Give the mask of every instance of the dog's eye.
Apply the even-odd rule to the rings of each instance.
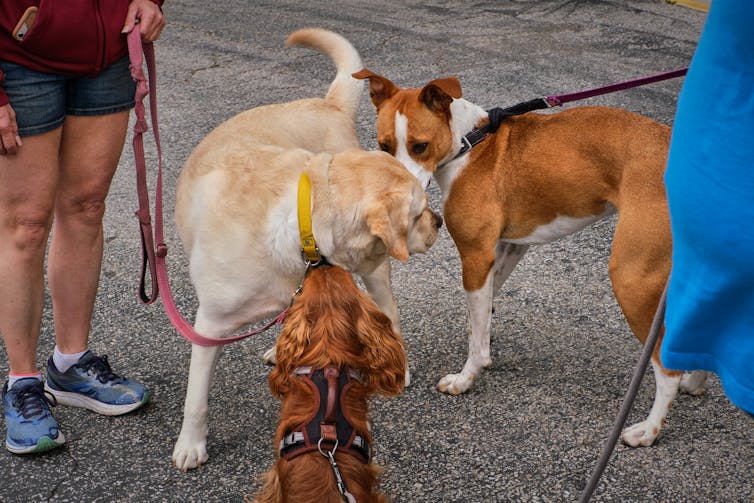
[[[390,153],[391,151],[390,145],[387,143],[380,142],[379,145],[380,150]]]
[[[414,154],[421,154],[425,152],[428,146],[428,143],[416,143],[412,145],[411,149]]]

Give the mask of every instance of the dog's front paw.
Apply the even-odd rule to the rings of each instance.
[[[682,392],[696,396],[702,395],[706,390],[706,383],[709,372],[696,370],[689,373],[685,373],[682,377],[680,383],[680,388]]]
[[[661,426],[652,422],[647,420],[628,427],[622,433],[621,438],[624,443],[630,447],[651,446],[658,436]]]
[[[265,364],[273,366],[276,364],[276,348],[274,345],[273,347],[266,351],[263,356],[263,360]]]
[[[206,449],[206,441],[200,442],[191,442],[186,440],[180,435],[173,452],[172,461],[174,466],[184,472],[190,469],[196,468],[200,466],[208,460],[208,455]]]
[[[437,387],[441,392],[456,395],[466,392],[471,386],[473,382],[473,377],[462,374],[448,374],[438,382]]]

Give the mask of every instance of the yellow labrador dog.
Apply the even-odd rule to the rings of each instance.
[[[300,245],[297,210],[297,188],[301,173],[306,171],[312,183],[312,230],[320,252],[331,262],[359,275],[373,298],[399,331],[398,313],[390,282],[390,256],[405,262],[412,253],[424,252],[435,242],[442,219],[429,209],[424,191],[415,178],[393,157],[381,151],[361,151],[355,130],[355,116],[364,84],[350,75],[361,68],[360,57],[351,44],[340,35],[316,28],[293,32],[287,43],[312,47],[332,57],[338,72],[324,99],[314,98],[256,108],[237,115],[213,130],[192,152],[178,180],[175,217],[178,231],[189,259],[191,279],[199,300],[194,329],[205,337],[224,337],[251,323],[273,316],[287,306],[306,272]],[[209,383],[219,355],[219,348],[193,345],[182,428],[173,452],[173,464],[182,470],[198,467],[208,459],[207,448]]]

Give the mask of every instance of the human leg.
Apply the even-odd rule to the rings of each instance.
[[[6,424],[6,448],[14,453],[21,454],[48,450],[63,444],[65,439],[50,411],[50,405],[55,402],[44,395],[36,362],[36,353],[39,337],[44,295],[44,255],[52,217],[58,164],[57,156],[60,139],[60,127],[50,132],[25,138],[23,147],[14,156],[0,156],[0,235],[4,236],[0,241],[0,332],[4,340],[11,374],[15,383],[6,383],[1,393]]]
[[[0,241],[0,328],[7,352],[11,374],[37,374],[36,351],[39,336],[44,296],[44,256],[52,218],[57,181],[58,154],[61,132],[59,128],[49,132],[24,138],[24,145],[15,156],[0,156],[0,235],[4,237]]]
[[[63,127],[60,176],[55,204],[55,216],[48,259],[48,271],[58,354],[85,353],[74,365],[58,368],[52,357],[48,363],[46,387],[62,404],[86,408],[102,414],[117,415],[127,413],[148,402],[150,394],[142,385],[119,376],[112,371],[106,355],[99,357],[86,350],[92,315],[99,282],[103,249],[103,219],[107,194],[123,147],[128,121],[128,111],[99,116],[68,116]]]
[[[48,257],[48,273],[57,345],[62,353],[76,353],[86,350],[92,314],[100,275],[103,245],[102,221],[105,209],[105,200],[123,147],[128,121],[128,111],[113,114],[90,117],[67,116],[63,129],[60,153],[61,163],[58,187],[55,202],[51,244]]]
[[[115,415],[126,413],[143,405],[149,400],[150,394],[143,385],[113,373],[106,355],[100,357],[86,349],[100,275],[103,249],[103,220],[106,197],[122,151],[127,129],[129,109],[133,106],[134,84],[128,69],[128,58],[123,58],[94,78],[73,79],[66,84],[66,117],[62,134],[60,154],[61,161],[60,176],[55,203],[51,245],[48,256],[48,272],[57,345],[54,356],[48,360],[46,388],[61,403],[90,409],[102,414]]]

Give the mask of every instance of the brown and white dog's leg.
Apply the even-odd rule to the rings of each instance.
[[[652,365],[656,383],[656,390],[655,399],[649,415],[646,420],[626,428],[622,433],[621,437],[624,443],[633,447],[652,445],[659,434],[669,409],[677,394],[681,380],[681,373],[668,373],[652,359]]]
[[[708,376],[708,372],[704,371],[697,370],[683,374],[680,385],[680,390],[685,393],[690,394],[694,396],[698,396],[704,393],[706,389],[706,384]]]
[[[495,294],[499,289],[518,263],[528,248],[526,245],[518,245],[500,242],[496,248],[494,265],[489,271],[481,288],[473,291],[466,291],[467,305],[469,313],[470,332],[469,339],[469,350],[467,360],[461,372],[457,374],[448,374],[438,382],[438,389],[443,392],[456,395],[466,392],[470,387],[483,368],[490,366],[492,362],[490,354],[490,331],[492,300]]]
[[[174,447],[172,457],[173,465],[183,471],[198,467],[208,460],[208,456],[206,447],[208,430],[208,396],[214,372],[222,347],[203,347],[193,343],[184,408],[184,416],[181,431]],[[218,337],[230,332],[226,330],[211,330],[204,321],[200,308],[196,315],[195,330],[206,337]]]

